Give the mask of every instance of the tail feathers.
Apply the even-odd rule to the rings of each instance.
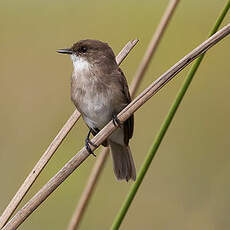
[[[118,180],[123,180],[124,178],[127,182],[128,181],[131,179],[135,181],[136,179],[136,171],[134,163],[129,146],[124,145],[120,145],[114,142],[110,141],[109,142],[113,160],[113,166],[114,172]]]

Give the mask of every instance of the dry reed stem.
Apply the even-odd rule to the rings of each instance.
[[[162,18],[150,42],[147,49],[145,54],[135,74],[134,79],[130,87],[130,91],[133,96],[136,92],[141,80],[142,76],[144,76],[145,72],[147,69],[151,59],[154,54],[162,36],[168,24],[177,5],[179,1],[180,0],[171,0],[168,5]]]
[[[57,149],[74,125],[78,120],[80,118],[80,114],[78,110],[75,110],[63,127],[48,147],[40,159],[29,174],[21,186],[4,211],[0,218],[0,229],[3,227],[22,200],[34,182],[55,152]]]
[[[135,74],[132,82],[130,88],[130,92],[132,98],[134,96],[138,88],[148,66],[155,52],[158,45],[171,18],[176,7],[180,0],[170,0],[165,11],[157,28],[150,42],[142,60]],[[103,148],[100,154],[97,158],[89,177],[86,185],[73,214],[69,223],[68,230],[76,230],[78,227],[84,212],[99,178],[107,158],[109,152],[109,148]]]
[[[181,71],[190,63],[201,54],[205,52],[213,46],[230,33],[230,23],[220,30],[188,54],[162,75],[148,87],[137,97],[118,114],[118,119],[123,123],[127,119],[146,102],[154,95],[168,82],[177,74]],[[65,164],[63,168],[44,185],[26,204],[22,209],[18,211],[14,217],[1,229],[4,230],[15,230],[47,197],[70,175],[90,154],[88,152],[84,146],[71,160],[70,160]],[[117,129],[114,125],[112,121],[110,121],[91,141],[98,146],[107,138],[110,136],[113,131]],[[97,147],[91,146],[93,151]]]
[[[88,180],[81,197],[74,212],[69,224],[68,229],[69,230],[73,230],[77,229],[78,226],[83,215],[84,211],[88,204],[89,200],[97,182],[105,164],[104,164],[108,156],[109,152],[109,148],[108,147],[104,147],[106,148],[103,148],[97,159],[94,165]]]
[[[64,139],[81,116],[79,111],[75,110],[63,127],[48,147],[40,159],[29,174],[13,198],[4,211],[0,218],[0,229],[3,227],[17,207],[32,185],[41,172],[53,155]],[[119,66],[122,61],[123,61],[128,54],[137,43],[139,39],[136,39],[132,41],[129,41],[116,57],[116,60]]]

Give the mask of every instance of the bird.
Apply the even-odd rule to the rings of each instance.
[[[114,125],[119,126],[102,144],[104,146],[109,146],[112,154],[113,166],[115,175],[118,180],[125,180],[128,182],[131,178],[134,182],[136,179],[136,171],[134,162],[129,145],[129,140],[132,138],[134,129],[134,115],[131,115],[122,125],[116,115],[131,102],[131,98],[126,78],[123,72],[116,62],[116,58],[112,49],[107,43],[98,40],[86,39],[75,43],[69,48],[61,49],[57,50],[58,53],[70,55],[73,65],[73,70],[71,78],[71,100],[82,115],[84,121],[89,128],[89,132],[85,141],[86,148],[90,154],[94,154],[89,145],[96,145],[90,141],[90,134],[96,135],[107,123],[113,120]]]

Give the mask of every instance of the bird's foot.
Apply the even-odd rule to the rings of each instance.
[[[90,130],[85,140],[85,146],[89,154],[91,154],[96,157],[96,156],[92,150],[90,146],[91,145],[97,148],[98,146],[91,141],[89,137],[90,137],[90,134],[92,130],[90,128]]]
[[[96,156],[96,155],[92,150],[90,146],[91,145],[95,147],[99,147],[97,145],[93,143],[88,139],[88,141],[86,138],[85,145],[87,150],[89,154],[92,154],[95,158]]]
[[[114,126],[121,128],[121,123],[119,119],[118,120],[117,115],[114,115],[113,114],[112,119]]]

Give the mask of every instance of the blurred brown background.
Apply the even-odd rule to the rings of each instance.
[[[69,58],[54,52],[59,48],[64,48],[81,39],[90,38],[106,41],[112,46],[116,55],[127,41],[138,37],[140,42],[123,63],[122,68],[130,82],[168,2],[167,0],[144,1],[66,1],[62,0],[54,1],[2,0],[0,11],[1,34],[0,39],[0,70],[1,82],[0,101],[1,105],[0,122],[1,129],[0,136],[0,214],[2,212],[37,161],[74,109],[70,99],[70,79],[72,64]],[[160,230],[171,229],[200,229],[205,230],[222,229],[230,229],[230,184],[229,180],[230,168],[230,145],[229,136],[230,108],[229,104],[230,92],[230,65],[230,39],[229,36],[209,51],[179,109],[174,120],[120,229],[156,229]],[[139,92],[182,57],[205,39],[226,1],[225,0],[181,1],[146,75]],[[29,230],[52,229],[65,229],[85,184],[96,158],[90,157],[38,208],[19,229]],[[135,114],[135,136],[130,142],[137,168],[139,168],[188,70],[188,68],[165,87]],[[105,229],[109,228],[132,183],[117,182],[113,174],[111,159],[109,159],[87,212],[79,229]],[[26,201],[59,170],[65,162],[69,159],[83,146],[87,129],[81,119],[59,149],[26,197]],[[229,13],[222,26],[230,21]]]

